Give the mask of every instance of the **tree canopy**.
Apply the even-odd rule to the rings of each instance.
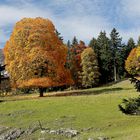
[[[138,50],[140,50],[140,49],[136,48],[133,48],[130,53],[126,61],[125,62],[125,67],[127,71],[130,75],[138,75],[139,71],[138,65],[139,67],[138,63],[139,65],[138,59],[139,61],[138,56]]]
[[[82,52],[81,57],[82,73],[81,71],[82,86],[86,88],[92,87],[97,85],[99,82],[99,76],[100,76],[98,64],[97,58],[95,53],[93,49],[89,47],[87,48]]]
[[[11,35],[4,48],[5,60],[5,64],[7,64],[6,68],[10,76],[11,82],[13,87],[17,88],[24,87],[36,87],[43,88],[56,86],[69,85],[73,83],[72,78],[71,80],[70,72],[65,67],[67,53],[67,49],[60,38],[58,37],[58,33],[55,28],[53,24],[49,19],[37,18],[25,18],[18,22],[17,22]]]

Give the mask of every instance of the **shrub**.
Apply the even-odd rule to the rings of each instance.
[[[121,111],[126,114],[135,115],[140,115],[140,96],[136,98],[123,99],[122,105],[121,103],[119,106],[120,111]]]
[[[130,79],[131,83],[133,83],[135,88],[137,91],[138,92],[140,92],[140,80],[137,79],[133,77]]]

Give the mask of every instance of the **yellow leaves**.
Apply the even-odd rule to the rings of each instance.
[[[138,47],[133,49],[132,49],[126,61],[125,62],[125,68],[129,74],[134,75],[139,75],[140,73],[140,58],[139,60],[140,56],[140,47]]]
[[[47,19],[37,18],[24,18],[16,24],[8,42],[6,44],[4,49],[5,59],[5,63],[8,64],[7,67],[7,71],[8,71],[10,75],[11,81],[15,88],[15,86],[19,87],[24,86],[44,87],[55,86],[71,84],[72,82],[69,71],[66,70],[64,66],[66,61],[66,57],[67,49],[65,45],[59,39],[56,33],[55,27],[54,26],[51,21]]]
[[[82,71],[81,75],[82,81],[82,86],[87,88],[88,87],[92,87],[98,84],[100,74],[99,71],[98,63],[95,52],[94,51],[92,48],[86,48],[81,55],[81,59]]]
[[[134,54],[131,55],[135,55],[135,52],[138,59],[140,56],[140,47],[139,45],[136,49],[135,47],[133,51],[132,49],[132,53]]]
[[[83,57],[87,56],[87,53],[89,57],[89,55],[93,55],[94,54],[95,56],[95,53],[92,48],[88,47],[90,48],[86,48],[81,55],[81,59],[83,59]]]

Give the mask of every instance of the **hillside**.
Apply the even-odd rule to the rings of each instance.
[[[32,96],[36,95],[25,95],[28,96],[28,100],[23,98],[24,96],[22,95],[22,100],[18,100],[20,96],[13,97],[15,101],[3,101],[12,97],[5,98],[5,97],[1,100],[0,107],[1,108],[0,113],[1,118],[0,121],[0,129],[5,128],[5,132],[9,130],[20,128],[26,132],[31,133],[29,134],[25,133],[21,135],[20,139],[34,139],[45,138],[45,140],[55,139],[60,140],[66,140],[71,138],[67,138],[69,137],[59,135],[59,134],[55,135],[56,130],[65,129],[69,129],[71,128],[78,131],[80,133],[71,139],[73,139],[77,138],[77,140],[86,140],[89,138],[94,138],[98,139],[99,137],[106,138],[110,140],[139,140],[140,138],[139,132],[140,128],[140,121],[139,117],[135,116],[128,116],[121,113],[118,108],[118,104],[121,103],[122,99],[131,97],[138,96],[137,92],[135,90],[128,80],[121,82],[114,85],[87,90],[88,95],[86,95],[86,89],[85,91],[85,95],[76,96],[56,97],[52,97],[36,98],[32,99]],[[41,127],[46,128],[46,130],[40,130],[39,120],[41,123]],[[3,135],[0,133],[0,137]],[[93,94],[96,93],[96,95]]]

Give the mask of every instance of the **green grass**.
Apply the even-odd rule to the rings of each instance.
[[[78,136],[78,140],[85,140],[90,137],[95,137],[104,136],[108,137],[112,140],[140,140],[140,133],[139,135],[140,127],[140,116],[133,116],[125,115],[120,112],[118,108],[118,104],[120,104],[123,98],[135,97],[139,95],[138,94],[128,80],[109,86],[107,86],[85,90],[77,91],[80,96],[74,96],[54,97],[34,98],[30,100],[31,95],[30,94],[27,101],[27,95],[24,101],[20,98],[15,96],[13,97],[5,97],[0,99],[1,100],[8,100],[8,101],[0,103],[0,125],[5,126],[26,128],[33,125],[38,123],[39,119],[44,127],[49,127],[53,129],[61,128],[69,128],[71,127],[80,131],[86,128],[92,127],[92,129],[88,131],[81,132]],[[37,139],[41,133],[39,131],[29,137],[32,139]],[[16,101],[10,101],[10,99],[13,100],[19,99]],[[67,92],[64,93],[67,94]]]

